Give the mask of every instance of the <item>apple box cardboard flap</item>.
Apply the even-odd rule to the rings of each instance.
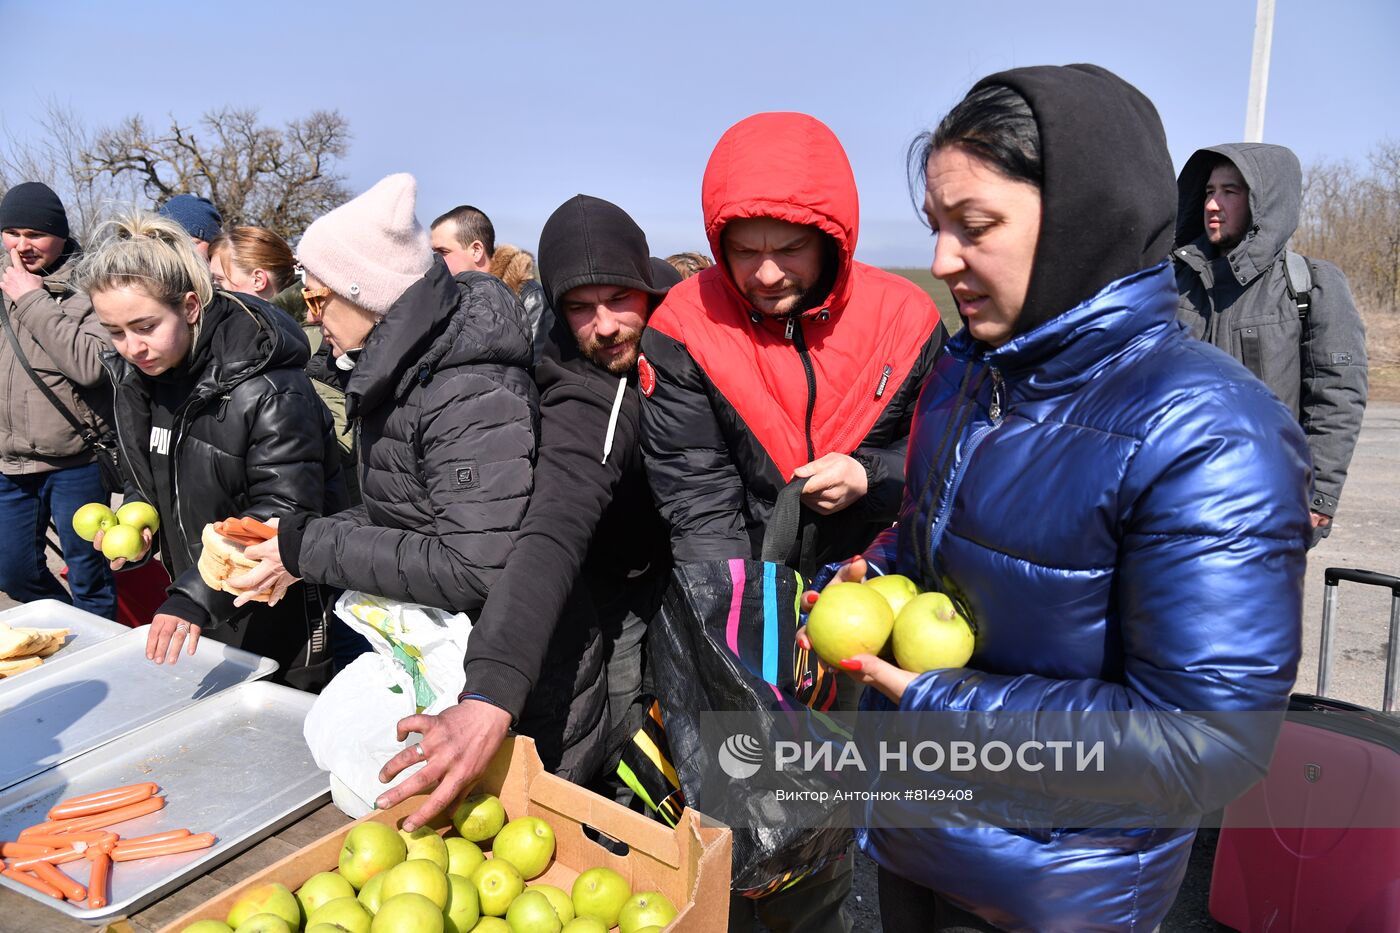
[[[569,892],[576,877],[588,868],[609,867],[624,876],[634,892],[653,890],[665,894],[680,911],[667,930],[682,933],[722,933],[727,929],[731,858],[731,832],[725,827],[703,824],[697,813],[686,809],[675,830],[545,771],[529,737],[508,738],[469,793],[494,793],[501,801],[509,819],[532,815],[548,821],[556,836],[555,858],[545,873],[526,884],[547,883]],[[224,919],[241,896],[260,885],[278,881],[294,891],[315,873],[336,869],[345,837],[360,822],[372,820],[397,827],[427,799],[423,794],[346,826],[274,864],[164,927],[159,933],[177,933],[200,919]],[[585,826],[626,845],[627,853],[617,855],[585,836]],[[442,833],[451,832],[450,808],[432,823]]]

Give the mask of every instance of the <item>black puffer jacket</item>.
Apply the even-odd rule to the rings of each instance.
[[[467,690],[485,695],[517,716],[518,730],[535,738],[547,768],[579,782],[589,780],[600,766],[609,710],[600,627],[608,624],[620,603],[648,619],[670,572],[668,533],[647,488],[639,443],[640,399],[634,371],[623,377],[613,376],[581,355],[565,321],[558,320],[534,373],[541,397],[541,445],[534,492],[517,550],[475,627],[465,661]]]
[[[194,385],[187,399],[177,408],[169,448],[173,463],[174,487],[156,484],[150,457],[151,417],[150,380],[112,350],[102,358],[115,387],[115,420],[128,473],[126,499],[150,502],[162,518],[158,541],[161,558],[173,581],[163,611],[205,627],[215,639],[274,658],[283,667],[278,679],[303,687],[319,687],[327,672],[323,667],[325,595],[313,587],[297,586],[274,608],[253,604],[235,610],[232,596],[205,586],[197,568],[204,525],[235,515],[267,519],[291,514],[335,512],[346,504],[331,419],[303,371],[310,351],[291,317],[252,296],[219,292],[204,310],[199,336],[186,365]]]
[[[346,384],[346,412],[357,433],[362,505],[333,516],[285,522],[278,539],[286,569],[305,579],[476,616],[506,563],[531,493],[537,434],[537,394],[529,373],[531,346],[518,315],[515,297],[501,281],[481,272],[454,280],[440,260],[399,298],[370,335]]]

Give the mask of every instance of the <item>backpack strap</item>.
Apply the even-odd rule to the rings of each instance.
[[[1309,263],[1305,257],[1291,250],[1286,250],[1284,254],[1284,269],[1286,286],[1290,297],[1296,305],[1300,319],[1306,323],[1311,307],[1314,284]]]

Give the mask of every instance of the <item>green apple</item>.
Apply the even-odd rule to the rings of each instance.
[[[863,585],[878,592],[889,602],[893,614],[897,617],[899,612],[909,600],[918,595],[919,591],[915,583],[906,576],[898,574],[888,574],[868,578]]]
[[[416,893],[426,897],[442,909],[446,906],[449,889],[446,873],[433,862],[426,859],[410,859],[393,867],[386,872],[381,892],[381,905],[401,893]]]
[[[134,501],[123,504],[115,513],[117,521],[122,524],[137,528],[138,530],[149,529],[153,534],[159,529],[160,523],[158,512],[148,503],[140,501]]]
[[[963,667],[971,657],[975,646],[975,635],[946,594],[931,592],[919,595],[908,603],[895,621],[892,638],[895,660],[900,668],[917,673],[935,669]]]
[[[490,794],[478,794],[467,797],[452,813],[452,823],[462,838],[475,843],[481,843],[491,839],[500,831],[506,820],[505,810],[498,798]]]
[[[820,657],[829,664],[838,665],[841,660],[862,654],[879,655],[889,637],[893,626],[894,617],[889,603],[881,593],[864,584],[849,582],[840,582],[827,585],[809,614],[806,629],[808,638]]]
[[[445,911],[445,933],[469,933],[476,925],[480,917],[479,893],[469,878],[453,874],[448,874],[449,896]]]
[[[370,933],[372,914],[352,895],[334,899],[321,905],[311,913],[307,920],[308,926],[316,924],[331,924],[349,933]]]
[[[524,879],[536,878],[546,870],[555,852],[555,835],[549,824],[541,818],[526,816],[510,821],[497,834],[492,844],[493,855],[507,860],[519,870]]]
[[[336,899],[356,896],[352,885],[336,872],[321,872],[312,876],[294,893],[302,911],[303,922],[322,905]]]
[[[84,505],[75,511],[72,517],[72,525],[75,531],[80,537],[89,542],[93,541],[99,531],[104,531],[117,525],[118,521],[116,516],[106,504],[93,502]]]
[[[300,929],[299,924],[290,924],[281,916],[271,913],[259,913],[249,917],[236,927],[235,933],[295,933]]]
[[[506,919],[513,933],[560,933],[563,924],[547,896],[537,891],[526,891],[514,899],[507,910]]]
[[[345,928],[334,924],[326,923],[317,923],[305,928],[304,933],[346,933]]]
[[[438,833],[428,826],[422,826],[410,833],[399,830],[407,846],[406,859],[426,859],[435,863],[446,873],[449,869],[449,854],[444,840]]]
[[[653,925],[651,926],[647,926],[635,931],[635,933],[662,933],[664,927],[657,925]]]
[[[411,892],[407,892],[385,898],[371,925],[371,933],[444,933],[445,921],[441,908],[423,895]]]
[[[381,893],[385,872],[380,872],[369,879],[360,890],[357,897],[358,901],[372,914],[377,913],[382,901]]]
[[[133,560],[139,557],[145,548],[145,543],[139,530],[125,525],[114,525],[104,531],[101,553],[110,561],[119,559]]]
[[[512,933],[511,927],[504,919],[497,917],[483,916],[471,933]]]
[[[572,885],[572,900],[576,915],[596,918],[609,928],[617,924],[620,911],[632,894],[630,885],[618,872],[605,867],[597,867],[582,872]]]
[[[225,923],[215,920],[201,920],[182,929],[181,933],[234,933],[233,929]]]
[[[479,895],[481,913],[488,916],[501,917],[505,915],[510,903],[524,890],[524,881],[516,867],[503,858],[491,858],[475,869],[470,879],[476,887]]]
[[[237,900],[227,918],[227,923],[236,930],[247,920],[257,914],[270,913],[283,918],[294,930],[300,927],[301,919],[301,909],[295,897],[287,887],[279,883],[270,883],[254,887]]]
[[[570,895],[556,886],[545,884],[527,885],[526,891],[537,891],[547,897],[562,923],[567,924],[575,918],[575,912]]]
[[[609,929],[601,920],[590,916],[579,916],[565,924],[561,933],[608,933]]]
[[[368,820],[357,825],[348,833],[339,857],[339,872],[356,890],[360,890],[370,878],[404,861],[408,847],[396,829],[379,822]]]
[[[449,863],[447,869],[449,875],[456,874],[468,879],[476,868],[486,859],[480,848],[474,842],[458,837],[451,837],[444,840],[447,850]]]
[[[623,907],[619,915],[618,922],[620,933],[637,933],[644,928],[653,926],[665,928],[676,916],[677,911],[672,902],[661,892],[652,891],[634,894]]]

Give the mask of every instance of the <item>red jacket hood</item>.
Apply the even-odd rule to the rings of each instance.
[[[837,137],[826,125],[808,115],[791,111],[754,114],[729,128],[717,144],[707,164],[702,185],[702,206],[709,245],[731,288],[739,293],[723,260],[722,231],[731,220],[752,217],[768,217],[815,227],[834,238],[839,248],[839,267],[827,306],[833,313],[844,307],[850,296],[851,269],[859,226],[858,193],[848,158]]]

